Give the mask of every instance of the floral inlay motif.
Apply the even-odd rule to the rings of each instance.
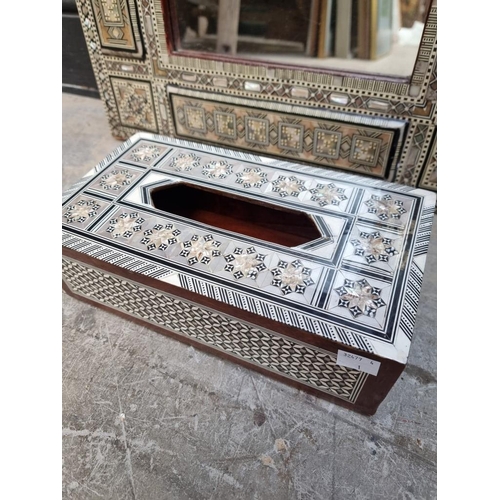
[[[178,242],[177,236],[181,234],[181,231],[175,228],[173,224],[166,224],[165,226],[161,224],[157,224],[151,229],[144,231],[144,236],[140,243],[147,245],[147,250],[153,250],[157,249],[162,250],[166,250],[168,246]]]
[[[381,197],[376,195],[372,195],[370,200],[365,201],[365,203],[369,208],[368,212],[377,216],[380,220],[385,221],[390,218],[399,219],[406,211],[403,206],[403,202],[400,200],[393,200],[391,195],[387,194]]]
[[[118,218],[114,218],[109,221],[110,226],[108,227],[106,231],[113,234],[114,238],[122,237],[123,238],[130,238],[133,234],[133,233],[141,230],[141,224],[145,222],[145,219],[141,218],[137,213],[127,213],[123,212]]]
[[[283,261],[279,261],[278,266],[270,271],[274,277],[272,285],[279,287],[283,293],[286,295],[293,292],[303,294],[308,286],[315,283],[310,277],[311,269],[303,266],[300,260],[296,260],[290,263]]]
[[[354,239],[350,242],[356,247],[355,254],[356,255],[365,257],[366,261],[371,264],[377,261],[387,262],[391,256],[395,255],[398,253],[392,245],[392,239],[382,237],[379,232],[368,233],[366,232],[360,232],[360,239]]]
[[[68,223],[72,223],[76,222],[81,223],[85,222],[89,218],[94,217],[100,207],[95,201],[91,200],[81,200],[73,205],[67,207],[65,212],[63,216],[65,217]]]
[[[306,190],[303,180],[299,180],[297,177],[293,176],[288,177],[280,175],[277,179],[272,182],[273,186],[272,191],[279,193],[280,197],[291,196],[298,197],[299,193]]]
[[[206,235],[202,237],[195,235],[190,240],[183,242],[184,249],[180,252],[180,256],[186,257],[188,264],[191,265],[198,263],[209,264],[212,258],[220,255],[220,251],[218,249],[221,244],[219,241],[214,240],[212,235]]]
[[[136,148],[131,151],[131,160],[138,162],[149,162],[156,158],[160,156],[161,152],[157,146],[153,145],[143,145],[137,148]]]
[[[189,171],[195,168],[200,166],[200,162],[201,158],[197,156],[197,155],[193,153],[187,154],[183,153],[179,153],[177,156],[172,159],[169,166],[173,168],[177,171]]]
[[[243,277],[247,277],[255,280],[260,272],[266,269],[266,267],[264,263],[265,255],[257,253],[254,247],[250,247],[245,250],[237,248],[230,254],[224,256],[227,263],[224,269],[233,274],[234,278],[239,279]]]
[[[341,203],[340,202],[348,199],[344,193],[346,189],[337,187],[332,183],[327,185],[321,184],[317,184],[315,188],[310,190],[313,195],[310,200],[317,202],[322,207],[330,204],[337,206]]]
[[[103,189],[108,190],[118,190],[125,186],[130,184],[134,176],[126,169],[120,170],[114,170],[107,174],[101,177],[100,181],[100,185]]]
[[[364,279],[356,281],[345,279],[343,286],[335,289],[336,293],[340,296],[338,304],[341,307],[347,308],[354,318],[363,315],[370,317],[374,317],[378,309],[387,304],[380,298],[381,289],[372,286]]]
[[[203,167],[202,173],[209,178],[213,179],[217,178],[222,180],[232,173],[233,167],[227,161],[221,160],[217,160],[219,161],[214,161],[210,162]]]
[[[241,184],[246,188],[254,187],[259,188],[268,181],[266,173],[262,171],[260,167],[252,168],[247,167],[243,171],[236,174],[237,178],[236,183]]]

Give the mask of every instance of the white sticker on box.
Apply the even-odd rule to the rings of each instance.
[[[377,375],[380,367],[381,363],[355,354],[349,353],[338,349],[337,362],[338,365],[347,367],[355,369],[359,371],[365,372],[375,376]]]

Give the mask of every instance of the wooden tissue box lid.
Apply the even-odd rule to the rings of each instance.
[[[358,411],[372,415],[404,368],[411,343],[435,206],[435,193],[327,169],[297,164],[173,138],[139,133],[120,146],[63,195],[63,287],[72,295],[203,348],[222,355]],[[360,161],[369,161],[370,150],[358,150]]]

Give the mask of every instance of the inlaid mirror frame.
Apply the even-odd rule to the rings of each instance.
[[[353,120],[399,120],[403,127],[393,167],[386,176],[390,181],[437,190],[436,114],[437,110],[437,0],[433,0],[429,9],[413,72],[409,78],[392,77],[288,66],[269,63],[200,56],[175,51],[172,36],[170,10],[165,0],[120,0],[111,4],[116,12],[106,16],[102,14],[108,6],[108,0],[76,0],[99,91],[105,105],[113,136],[123,139],[141,130],[176,136],[171,97],[176,92],[198,96],[222,96],[225,101],[239,100],[247,106],[255,102],[259,107],[273,110],[288,107],[293,114],[299,111],[304,115],[346,116]]]

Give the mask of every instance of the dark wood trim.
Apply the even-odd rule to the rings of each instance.
[[[162,0],[161,4],[164,24],[166,36],[167,47],[169,54],[173,54],[177,46],[180,46],[180,34],[178,28],[178,23],[173,22],[177,17],[177,10],[175,4],[175,0]]]
[[[302,384],[270,371],[200,343],[195,340],[181,335],[162,327],[131,316],[99,303],[73,293],[63,283],[63,287],[69,295],[101,308],[168,336],[172,336],[186,343],[194,345],[211,353],[231,360],[253,369],[320,397],[325,398],[340,405],[366,415],[373,415],[405,368],[403,364],[374,355],[298,329],[219,302],[215,300],[137,273],[121,268],[67,248],[63,247],[62,254],[74,260],[138,283],[205,307],[280,334],[303,343],[336,353],[339,349],[381,362],[378,376],[369,375],[355,403],[348,403],[336,397]]]

